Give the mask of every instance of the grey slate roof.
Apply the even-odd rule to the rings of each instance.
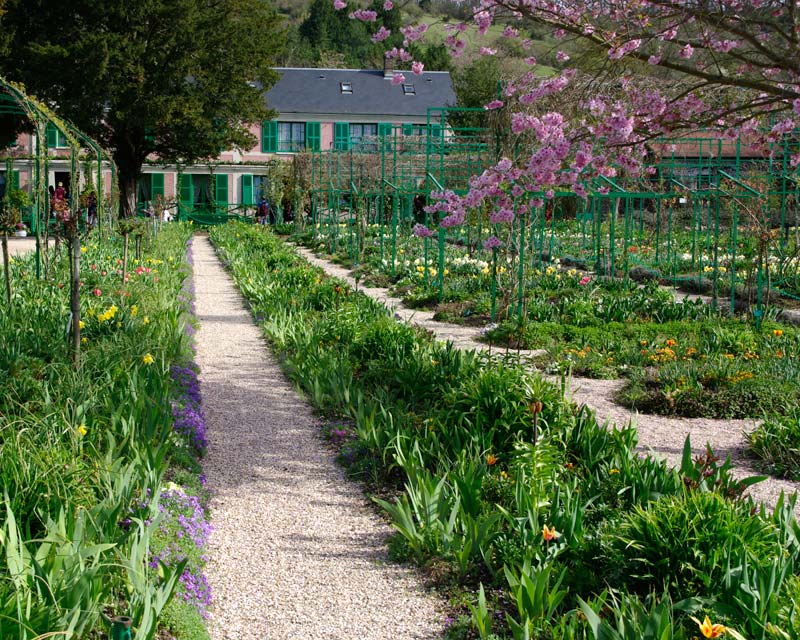
[[[449,72],[425,72],[419,76],[405,70],[405,83],[414,85],[415,95],[404,95],[403,86],[384,78],[383,70],[320,69],[312,68],[275,68],[282,78],[266,93],[268,106],[282,114],[331,114],[381,116],[385,115],[408,116],[425,116],[429,107],[455,106],[456,100]],[[352,94],[342,94],[339,83],[352,83]]]

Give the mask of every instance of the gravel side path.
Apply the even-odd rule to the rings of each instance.
[[[15,255],[19,255],[36,250],[36,238],[30,236],[22,238],[20,237],[13,236],[8,238],[8,242],[9,254],[12,259]],[[2,251],[0,251],[0,265],[3,265],[4,261]],[[51,240],[51,247],[54,242],[55,241]]]
[[[384,542],[391,529],[377,516],[357,486],[346,480],[319,436],[319,425],[311,410],[284,377],[229,276],[223,270],[208,239],[197,236],[194,241],[194,270],[197,316],[201,324],[197,336],[197,357],[209,438],[208,454],[204,466],[212,496],[208,575],[215,602],[209,621],[212,640],[243,640],[324,638],[334,640],[377,640],[430,639],[442,637],[440,602],[421,588],[418,574],[389,562]]]
[[[586,378],[572,378],[568,394],[579,405],[586,405],[597,411],[598,420],[614,425],[634,424],[639,432],[639,449],[644,452],[650,451],[674,465],[680,462],[686,436],[691,435],[692,448],[696,455],[705,452],[706,443],[710,444],[715,454],[724,460],[729,454],[735,466],[734,473],[739,478],[760,474],[746,455],[746,444],[743,434],[754,429],[757,423],[752,420],[729,420],[672,418],[661,416],[639,414],[615,403],[612,398],[625,381],[618,380],[598,380]],[[359,286],[360,290],[394,310],[397,318],[418,325],[436,335],[439,340],[451,341],[459,348],[489,350],[489,346],[477,340],[480,331],[474,328],[434,321],[432,312],[404,308],[401,299],[389,296],[385,289]],[[752,487],[749,492],[755,499],[769,505],[776,504],[782,490],[788,495],[800,491],[800,484],[771,477]],[[300,255],[329,274],[345,280],[354,288],[356,284],[348,269],[319,258],[305,247],[296,247]],[[535,355],[542,352],[521,350],[521,357]],[[800,519],[800,500],[795,513]]]

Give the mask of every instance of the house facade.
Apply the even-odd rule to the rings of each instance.
[[[456,100],[449,72],[426,72],[416,76],[408,72],[405,81],[396,84],[393,69],[373,70],[295,68],[277,68],[280,80],[265,93],[266,105],[278,113],[273,120],[251,125],[251,131],[258,142],[252,149],[225,151],[212,163],[179,167],[160,163],[157,158],[150,158],[144,166],[139,188],[138,201],[142,207],[158,198],[188,211],[212,207],[238,213],[250,213],[268,178],[267,165],[276,159],[289,159],[299,152],[318,152],[332,149],[346,151],[368,140],[390,135],[409,137],[426,135],[429,129],[442,125],[430,122],[429,110],[455,105]],[[51,126],[46,133],[49,157],[48,185],[69,184],[69,149],[63,134]],[[8,182],[19,188],[27,188],[32,179],[36,143],[35,136],[23,134],[9,154],[15,158]],[[110,171],[105,170],[105,185],[111,184]],[[81,165],[81,173],[97,170]],[[3,170],[3,184],[7,180]]]

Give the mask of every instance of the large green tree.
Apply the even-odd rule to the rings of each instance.
[[[350,17],[351,12],[358,6],[351,1],[346,9],[336,10],[332,0],[311,0],[309,7],[309,14],[299,27],[299,34],[310,46],[315,54],[315,64],[324,64],[325,58],[330,58],[332,53],[341,58],[341,63],[347,66],[359,68],[382,67],[384,50],[402,46],[403,37],[399,30],[402,25],[401,15],[398,9],[388,10],[384,9],[384,0],[373,0],[366,8],[377,13],[375,22],[365,23]],[[369,37],[378,31],[381,26],[391,32],[391,36],[379,43],[372,42]]]
[[[247,126],[271,116],[262,93],[278,79],[272,68],[283,41],[284,25],[269,0],[74,0],[68,3],[57,0],[6,0],[1,30],[10,37],[10,52],[0,62],[4,75],[26,85],[28,91],[46,101],[83,130],[112,149],[119,171],[123,215],[131,215],[134,210],[137,184],[144,161],[152,153],[167,161],[192,162],[217,156],[221,151],[235,147],[248,148],[256,143]]]

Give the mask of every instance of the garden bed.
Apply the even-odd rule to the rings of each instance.
[[[435,308],[437,320],[477,326],[482,321],[496,320],[481,338],[490,344],[511,349],[544,349],[548,354],[537,361],[547,372],[599,378],[624,378],[629,381],[617,401],[640,412],[675,416],[715,418],[785,416],[795,411],[800,401],[800,371],[794,364],[800,356],[800,330],[783,322],[777,309],[772,308],[758,316],[746,315],[728,318],[725,299],[718,300],[719,313],[703,300],[675,300],[673,293],[659,285],[658,280],[637,277],[645,268],[633,267],[630,280],[592,274],[576,268],[575,261],[554,261],[528,271],[523,295],[513,289],[511,274],[518,270],[511,256],[498,264],[468,255],[465,249],[448,244],[445,251],[445,278],[441,284],[433,249],[420,253],[419,239],[402,238],[398,243],[394,271],[367,236],[357,272],[364,280],[382,279],[392,283],[392,292],[412,308]],[[493,298],[493,272],[497,279],[494,288],[505,292]],[[712,286],[708,273],[702,279]],[[344,262],[348,253],[339,254]]]
[[[63,638],[102,638],[109,630],[108,617],[130,616],[137,639],[175,631],[178,638],[204,638],[202,607],[208,603],[208,593],[191,585],[202,583],[203,489],[197,460],[204,448],[202,412],[191,360],[191,316],[186,253],[190,228],[175,224],[154,238],[140,260],[132,261],[127,280],[123,282],[121,239],[106,242],[92,236],[81,251],[81,353],[78,367],[72,365],[65,332],[69,315],[67,261],[63,251],[50,259],[50,278],[37,279],[33,255],[15,257],[12,262],[13,301],[0,313],[0,475],[5,491],[0,523],[0,637],[31,638],[54,633]]]
[[[781,501],[772,516],[740,496],[744,488],[710,452],[694,460],[687,446],[678,470],[637,453],[634,429],[606,430],[599,426],[593,413],[564,401],[562,391],[521,367],[497,364],[487,356],[456,350],[390,318],[386,309],[312,268],[267,231],[239,226],[214,229],[211,235],[281,358],[286,370],[337,428],[329,431],[350,473],[397,496],[380,501],[398,532],[390,545],[396,556],[425,566],[450,592],[459,614],[453,617],[448,638],[482,637],[595,638],[625,626],[627,637],[690,638],[699,632],[689,616],[708,616],[751,637],[766,637],[765,625],[797,632],[788,614],[800,597],[795,576],[799,553],[792,501]]]

